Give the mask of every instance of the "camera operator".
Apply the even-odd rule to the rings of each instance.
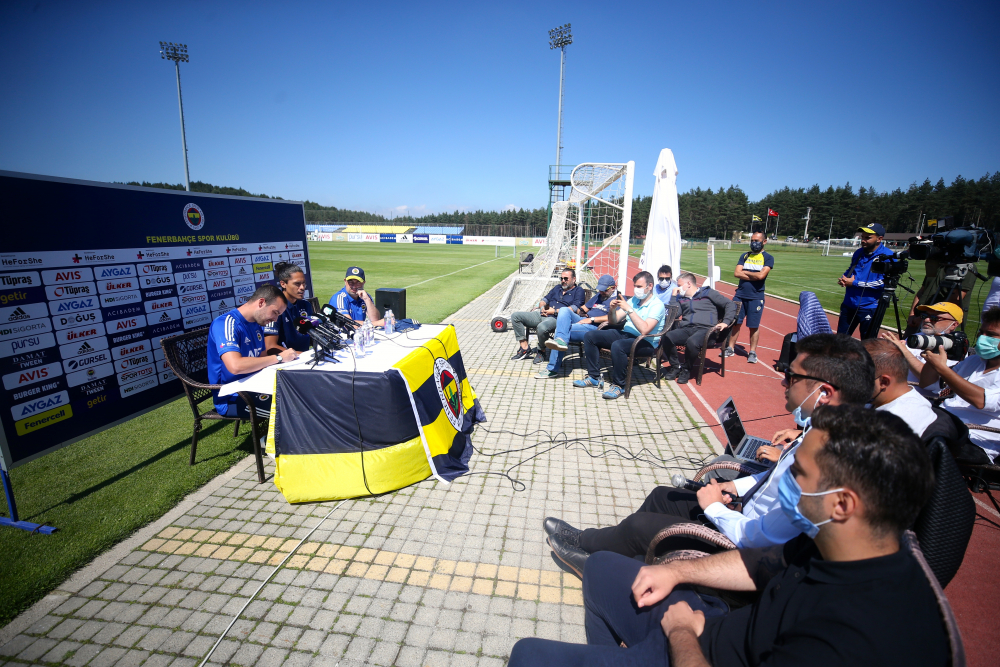
[[[922,370],[920,383],[921,387],[929,386],[940,379],[948,383],[951,393],[941,406],[966,423],[1000,428],[1000,375],[997,371],[1000,366],[1000,307],[993,307],[983,315],[975,347],[977,354],[969,357],[949,369],[945,350],[939,347],[935,352],[923,352],[926,363]],[[968,462],[992,463],[1000,452],[1000,433],[970,429],[970,438],[980,451],[971,452]]]
[[[917,310],[921,320],[918,333],[924,336],[947,336],[953,333],[963,322],[963,313],[961,307],[953,303],[940,302],[929,306],[919,306]],[[900,339],[894,332],[886,330],[881,332],[879,337],[893,343],[903,352],[910,370],[908,377],[908,382],[919,383],[921,373],[925,363],[922,357],[923,348],[912,348],[907,345],[906,339]],[[959,360],[948,359],[948,367],[957,364]]]
[[[867,227],[859,227],[857,231],[861,232],[861,247],[853,254],[850,266],[838,280],[838,284],[845,288],[845,296],[840,312],[837,333],[851,335],[860,324],[861,338],[867,338],[872,319],[879,304],[879,299],[884,288],[883,275],[872,271],[872,265],[876,258],[882,256],[892,257],[893,253],[881,243],[886,231],[881,224],[875,223]]]

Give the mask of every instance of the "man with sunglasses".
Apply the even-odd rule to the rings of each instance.
[[[586,300],[584,290],[576,284],[576,274],[574,269],[566,268],[561,273],[560,284],[552,288],[548,294],[540,301],[538,310],[513,312],[510,319],[518,346],[511,360],[525,360],[532,357],[532,351],[528,344],[527,328],[534,328],[537,336],[537,347],[533,363],[541,363],[546,360],[544,354],[547,340],[556,331],[558,311],[565,307],[576,313]]]
[[[1000,428],[1000,357],[1000,308],[994,307],[982,314],[982,319],[975,346],[976,352],[952,367],[948,366],[946,352],[940,348],[935,352],[927,351],[923,353],[926,363],[921,372],[920,387],[926,387],[941,379],[948,383],[950,394],[941,407],[957,416],[964,423]],[[968,435],[975,447],[965,447],[960,451],[953,453],[958,460],[969,463],[990,464],[996,461],[1000,452],[1000,434],[971,428]]]
[[[616,526],[582,531],[557,518],[547,517],[542,524],[556,558],[580,575],[590,554],[599,551],[610,551],[631,557],[645,555],[651,540],[661,530],[677,523],[700,522],[719,531],[739,547],[762,547],[783,544],[800,533],[781,511],[777,483],[794,460],[794,453],[802,440],[801,432],[797,431],[789,439],[778,462],[767,471],[732,481],[719,483],[715,481],[695,492],[663,486],[654,489],[637,511]],[[785,371],[785,409],[792,414],[800,428],[807,427],[812,411],[821,405],[866,404],[872,397],[875,379],[874,366],[861,341],[839,334],[818,334],[801,339],[797,345],[797,355]],[[740,512],[728,507],[737,497],[743,502]],[[790,434],[784,431],[775,436],[775,445]]]
[[[919,330],[919,334],[930,335],[945,335],[953,332],[962,324],[964,313],[959,305],[947,302],[940,302],[932,305],[919,306],[917,310],[923,317]],[[908,382],[919,383],[921,373],[925,363],[922,354],[923,350],[911,348],[907,345],[905,339],[900,339],[893,331],[885,330],[880,333],[879,337],[891,342],[904,352],[910,371],[908,375]],[[947,365],[952,366],[959,362],[949,360]]]
[[[587,332],[597,330],[599,325],[607,321],[610,303],[618,297],[614,278],[606,273],[598,281],[597,292],[580,310],[579,314],[567,306],[559,309],[554,337],[546,341],[545,345],[551,350],[547,367],[536,375],[535,379],[552,379],[558,377],[558,372],[561,367],[562,360],[570,342],[582,342]]]

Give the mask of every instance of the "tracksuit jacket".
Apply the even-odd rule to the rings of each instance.
[[[854,284],[846,287],[845,297],[841,308],[865,310],[873,310],[877,307],[884,285],[882,274],[872,272],[871,267],[874,260],[877,256],[890,256],[894,253],[881,243],[870,255],[866,254],[864,249],[860,248],[853,254],[850,266],[843,275],[848,278],[853,274],[855,278]]]

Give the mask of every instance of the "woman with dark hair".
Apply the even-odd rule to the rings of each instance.
[[[273,267],[277,285],[282,291],[287,301],[287,309],[274,321],[264,327],[265,347],[268,351],[275,350],[292,349],[303,352],[311,348],[311,342],[309,336],[298,331],[297,324],[301,318],[313,316],[312,306],[304,297],[306,286],[304,272],[300,266],[286,262],[280,262]]]

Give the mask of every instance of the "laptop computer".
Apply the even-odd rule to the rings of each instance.
[[[757,459],[758,448],[763,445],[771,445],[771,440],[747,435],[732,397],[729,397],[717,410],[717,416],[728,438],[727,452],[740,461],[754,464],[763,467],[769,467],[774,464],[769,461],[762,461]]]

